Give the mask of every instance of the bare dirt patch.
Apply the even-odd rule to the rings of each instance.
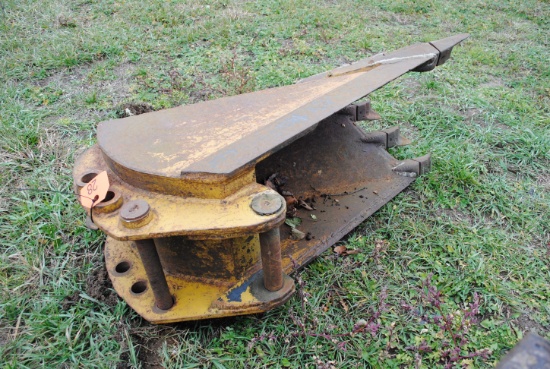
[[[477,108],[470,108],[464,109],[456,108],[455,110],[462,116],[464,117],[464,121],[469,124],[475,124],[479,126],[499,130],[505,131],[510,129],[510,127],[506,125],[499,122],[487,122],[485,119],[484,110]]]
[[[132,336],[135,341],[140,347],[138,355],[139,362],[141,363],[143,369],[162,369],[162,359],[159,354],[160,351],[166,339],[162,334],[162,330],[159,337],[151,338],[148,339],[138,334],[132,334]]]
[[[505,85],[502,79],[498,78],[494,78],[489,81],[480,85],[479,84],[479,88],[500,88],[505,86]]]
[[[527,314],[524,314],[512,321],[521,329],[522,332],[534,332],[540,335],[543,335],[547,330],[542,325],[535,321],[530,318]]]
[[[189,347],[182,349],[182,345],[186,344],[181,338],[182,334],[191,333],[200,330],[204,327],[210,327],[207,332],[203,332],[200,342],[195,343],[197,349],[203,345],[207,345],[209,341],[219,337],[226,327],[234,325],[241,317],[228,317],[217,319],[177,323],[165,325],[153,325],[142,319],[136,319],[132,320],[128,329],[133,344],[136,349],[138,362],[141,364],[142,369],[159,369],[163,368],[163,357],[161,353],[164,345],[167,347],[168,355],[174,358],[177,355],[182,355]],[[130,368],[130,358],[126,342],[121,329],[117,332],[116,338],[126,351],[120,357],[121,362],[117,365],[117,369],[123,369]],[[207,366],[207,361],[203,366]]]
[[[70,100],[94,90],[99,94],[109,95],[112,99],[114,104],[127,98],[130,94],[129,92],[135,66],[130,63],[122,63],[112,69],[107,71],[113,78],[99,79],[94,75],[98,66],[101,61],[67,69],[58,72],[49,77],[39,81],[38,86],[43,87],[48,86],[63,92],[59,100]]]
[[[550,175],[548,174],[541,174],[537,179],[537,183],[541,185],[543,187],[544,191],[550,191]]]
[[[470,226],[474,226],[475,222],[474,218],[468,214],[455,209],[437,209],[436,213],[439,217],[443,217],[448,219],[452,222],[456,224],[464,223]]]
[[[412,18],[405,15],[397,13],[391,15],[393,21],[400,25],[409,25],[413,23],[415,23],[410,19]]]
[[[0,347],[5,346],[9,341],[9,337],[11,336],[10,332],[12,329],[13,328],[6,326],[2,326],[4,325],[0,324]]]
[[[469,121],[474,121],[475,117],[482,113],[482,110],[477,108],[469,108],[461,112],[465,119]]]
[[[116,113],[119,118],[130,117],[128,116],[138,115],[154,111],[153,107],[149,104],[145,103],[127,103],[122,105],[116,109]]]
[[[550,328],[549,326],[546,327],[531,318],[533,313],[528,311],[522,311],[520,316],[516,318],[510,319],[515,310],[509,306],[505,305],[503,307],[503,316],[510,322],[514,324],[514,326],[518,327],[521,332],[525,333],[530,332],[534,332],[540,335],[544,335]]]
[[[130,328],[132,344],[137,349],[137,357],[142,369],[162,369],[162,360],[159,354],[161,348],[165,341],[165,339],[162,334],[163,327],[156,328],[156,327],[147,328],[134,327]],[[120,357],[120,362],[116,364],[116,369],[127,369],[132,368],[130,353],[128,349],[128,345],[122,329],[119,329],[115,336],[116,339],[120,344],[124,351]]]
[[[72,295],[68,296],[65,297],[61,304],[62,309],[66,311],[67,310],[68,310],[77,303],[80,299],[80,295],[79,291],[75,291]]]
[[[86,293],[91,297],[97,300],[110,306],[115,306],[118,302],[118,297],[114,290],[106,269],[104,265],[101,265],[100,267],[92,271],[89,275],[86,280]]]
[[[423,88],[420,81],[416,78],[409,78],[407,75],[407,78],[402,78],[399,82],[399,86],[403,88],[403,93],[407,96],[412,98],[413,97],[417,95],[419,90]]]

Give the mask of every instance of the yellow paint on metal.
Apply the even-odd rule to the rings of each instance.
[[[230,176],[225,176],[213,174],[199,173],[188,173],[178,178],[161,176],[152,174],[145,174],[120,165],[106,157],[104,157],[112,170],[124,181],[142,189],[178,196],[214,199],[222,199],[236,192],[244,186],[255,181],[254,167],[243,168]]]
[[[263,279],[257,275],[261,270],[259,234],[279,226],[284,221],[286,208],[283,200],[281,209],[272,215],[259,215],[250,206],[253,198],[259,194],[270,193],[279,196],[276,192],[255,182],[254,168],[241,171],[233,177],[216,182],[209,176],[205,182],[198,176],[180,179],[147,176],[146,180],[159,180],[136,188],[140,176],[131,170],[114,172],[97,145],[83,154],[76,163],[73,173],[76,185],[83,184],[82,178],[91,176],[99,170],[107,170],[114,204],[101,204],[93,216],[95,224],[108,235],[105,247],[105,257],[107,269],[116,291],[135,311],[147,320],[154,323],[163,323],[256,313],[266,311],[286,301],[294,291],[293,281],[287,276],[282,290],[266,295],[263,291]],[[132,240],[154,238],[162,263],[168,287],[174,298],[174,306],[166,311],[158,309],[141,260]],[[124,204],[134,200],[143,200],[151,207],[144,222],[127,224],[120,218],[120,212]],[[121,179],[116,173],[135,176],[132,185]],[[262,283],[262,288],[256,288],[256,297],[250,283]],[[182,192],[179,196],[167,194],[175,189]],[[148,190],[157,186],[159,191]]]
[[[110,191],[110,194],[108,191],[108,197],[111,193],[112,194],[112,198],[108,198],[100,203],[94,206],[94,211],[98,213],[109,213],[114,211],[118,209],[122,206],[123,202],[123,198],[121,194],[119,193],[114,194],[114,193]]]
[[[253,294],[250,286],[248,286],[240,295],[240,301],[238,301],[242,304],[251,304],[256,303],[259,301],[258,300]],[[227,303],[231,303],[230,299],[228,297],[226,293],[219,298],[224,302]]]
[[[155,244],[165,273],[183,278],[200,279],[212,284],[223,284],[230,287],[242,279],[247,279],[261,269],[260,256],[260,247],[259,236],[253,236],[216,240],[193,240],[186,237],[171,237],[156,239]]]
[[[154,323],[163,323],[256,313],[266,311],[288,299],[294,293],[294,287],[292,283],[287,282],[274,301],[266,301],[253,295],[250,285],[240,295],[239,301],[231,301],[227,296],[227,292],[244,281],[233,282],[229,280],[182,277],[168,274],[166,277],[169,288],[173,295],[175,302],[173,307],[166,311],[158,309],[155,305],[153,293],[147,281],[147,276],[136,249],[127,241],[119,241],[108,237],[105,247],[106,267],[115,289],[120,296],[139,314],[147,320]]]
[[[277,213],[267,216],[259,215],[251,209],[250,204],[254,196],[263,193],[277,193],[272,190],[253,181],[244,184],[233,194],[222,199],[213,198],[209,199],[184,196],[175,196],[157,192],[153,192],[132,186],[123,181],[113,172],[108,168],[109,179],[111,184],[110,191],[123,196],[123,202],[140,199],[146,201],[151,209],[151,219],[141,227],[128,227],[121,222],[118,210],[110,213],[100,213],[94,214],[94,221],[97,226],[111,237],[121,240],[132,240],[183,235],[200,239],[214,239],[229,238],[255,234],[266,231],[280,224],[284,219],[284,206]],[[94,146],[90,149],[77,161],[73,173],[75,180],[99,168],[105,168],[106,164],[98,147]],[[209,184],[204,184],[213,190],[217,189]]]

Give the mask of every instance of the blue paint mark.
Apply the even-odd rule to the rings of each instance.
[[[255,279],[256,277],[257,276],[253,276],[250,278],[241,285],[236,287],[230,291],[229,292],[227,296],[229,302],[242,302],[241,296]]]

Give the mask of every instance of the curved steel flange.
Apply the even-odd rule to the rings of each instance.
[[[174,302],[173,306],[167,310],[163,310],[157,307],[154,295],[134,242],[128,241],[119,241],[108,236],[105,246],[105,258],[107,270],[116,292],[140,315],[149,322],[158,324],[265,312],[287,301],[295,291],[294,282],[289,276],[283,275],[283,287],[274,293],[263,288],[263,274],[259,271],[249,276],[245,280],[234,282],[166,274],[166,280]]]

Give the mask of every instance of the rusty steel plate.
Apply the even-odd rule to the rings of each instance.
[[[100,123],[98,129],[98,143],[108,159],[117,165],[140,173],[164,177],[179,178],[191,173],[205,173],[229,176],[247,165],[253,165],[262,158],[278,150],[312,130],[318,122],[407,72],[426,65],[433,69],[438,62],[441,53],[449,53],[453,46],[469,35],[458,35],[442,40],[410,46],[388,54],[384,54],[305,80],[301,83],[164,110]]]
[[[275,173],[287,183],[281,189],[289,192],[297,199],[305,200],[315,210],[307,210],[297,205],[295,216],[301,219],[299,230],[308,235],[308,239],[294,240],[289,225],[281,225],[281,236],[284,271],[290,272],[308,262],[331,246],[404,189],[415,180],[415,175],[405,176],[398,174],[392,170],[401,163],[391,156],[381,144],[364,142],[367,135],[351,121],[348,116],[336,114],[318,124],[317,129],[261,162],[256,167],[258,181],[265,181]]]

